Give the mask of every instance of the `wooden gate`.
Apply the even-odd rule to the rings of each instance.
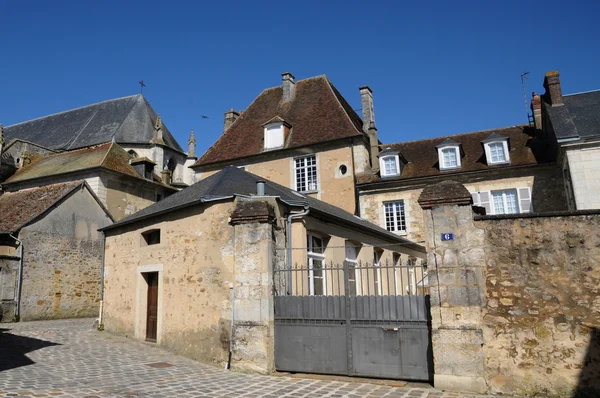
[[[151,341],[155,342],[157,337],[158,293],[158,272],[151,272],[146,274],[146,280],[148,284],[147,307],[146,339],[147,341]]]

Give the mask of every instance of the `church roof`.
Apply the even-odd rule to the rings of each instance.
[[[53,150],[69,150],[91,146],[114,140],[118,143],[125,144],[150,144],[154,135],[154,126],[158,116],[143,95],[138,94],[131,96],[109,100],[11,125],[4,127],[4,133],[8,142],[17,138],[31,142]],[[163,125],[163,134],[165,145],[180,152],[184,152],[167,128]]]
[[[142,179],[133,166],[128,163],[132,155],[128,153],[116,143],[111,142],[82,149],[59,153],[43,157],[34,158],[31,163],[23,167],[3,183],[3,185],[9,185],[15,183],[47,177],[55,176],[97,168],[101,168],[137,178]],[[162,184],[158,176],[154,176],[154,181]]]
[[[300,80],[295,83],[295,92],[291,100],[282,102],[283,90],[282,86],[265,89],[206,152],[192,167],[221,162],[260,154],[264,152],[264,124],[277,118],[291,125],[291,131],[282,150],[306,146],[339,139],[363,135],[361,119],[324,74],[316,77]]]

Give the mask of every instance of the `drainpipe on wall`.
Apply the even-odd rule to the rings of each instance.
[[[98,326],[100,327],[103,322],[103,310],[104,288],[104,282],[105,260],[105,235],[104,231],[100,231],[102,235],[102,242],[101,265],[101,275],[100,298],[100,304],[99,313]]]
[[[15,320],[18,322],[20,319],[20,303],[22,282],[23,268],[23,242],[21,241],[13,235],[9,233],[9,236],[19,243],[19,260],[18,271],[17,282],[16,301]]]
[[[309,214],[310,210],[309,206],[305,204],[304,208],[304,212],[298,213],[290,214],[287,219],[287,259],[288,279],[288,285],[287,294],[292,296],[292,233],[292,219],[305,216]]]

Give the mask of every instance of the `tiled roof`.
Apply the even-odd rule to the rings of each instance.
[[[295,95],[289,102],[282,103],[283,90],[281,86],[264,90],[237,119],[231,126],[206,152],[193,166],[200,166],[264,153],[264,124],[277,116],[292,126],[290,135],[285,144],[284,149],[304,146],[363,134],[361,119],[324,75],[295,82]]]
[[[558,139],[573,138],[590,138],[600,136],[600,90],[568,95],[563,96],[564,105],[553,106],[546,103],[544,104],[551,121],[554,132]]]
[[[117,144],[111,142],[87,148],[60,153],[34,159],[31,163],[18,170],[15,174],[4,182],[4,185],[51,176],[97,168],[102,168],[110,170],[137,178],[142,178],[129,163],[131,156],[122,148]],[[156,180],[160,180],[156,175]]]
[[[256,193],[256,182],[265,180],[265,195],[278,197],[287,203],[292,203],[298,206],[308,205],[313,215],[318,215],[334,220],[338,223],[343,223],[359,230],[365,230],[383,237],[388,241],[409,246],[414,246],[415,250],[424,250],[422,247],[344,210],[314,198],[300,194],[288,188],[237,168],[238,167],[230,166],[172,195],[110,226],[103,228],[108,229],[132,223],[190,206],[217,199],[229,198],[238,195],[250,195]]]
[[[515,126],[505,128],[468,133],[444,137],[392,144],[388,145],[382,145],[381,148],[391,148],[397,150],[408,162],[403,168],[400,176],[394,177],[381,178],[378,173],[368,172],[357,176],[357,184],[363,184],[383,181],[406,180],[417,178],[458,174],[465,172],[496,169],[509,167],[539,164],[554,161],[555,153],[549,149],[547,140],[543,139],[540,131],[528,126]],[[510,164],[502,165],[488,166],[485,157],[482,141],[494,133],[507,137],[510,148]],[[438,153],[436,146],[450,139],[459,143],[464,154],[461,160],[462,165],[461,169],[449,171],[440,171]]]
[[[82,184],[82,181],[75,181],[71,182],[56,184],[35,188],[23,190],[12,193],[5,193],[0,196],[0,233],[15,232],[37,217],[41,215],[60,199]]]
[[[69,150],[86,147],[114,140],[118,143],[150,144],[153,138],[157,114],[141,94],[106,101],[78,108],[4,127],[4,131],[7,141],[17,138],[35,143],[53,150]],[[178,151],[184,152],[168,130],[163,124],[163,135],[165,144]]]

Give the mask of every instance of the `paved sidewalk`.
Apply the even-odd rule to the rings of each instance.
[[[213,367],[168,352],[157,347],[92,329],[92,319],[28,322],[13,324],[0,324],[0,397],[131,397],[346,397],[350,398],[373,397],[407,397],[411,398],[438,397],[474,397],[473,395],[444,392],[430,388],[393,387],[352,381],[334,381],[282,376],[267,376],[240,374]]]

